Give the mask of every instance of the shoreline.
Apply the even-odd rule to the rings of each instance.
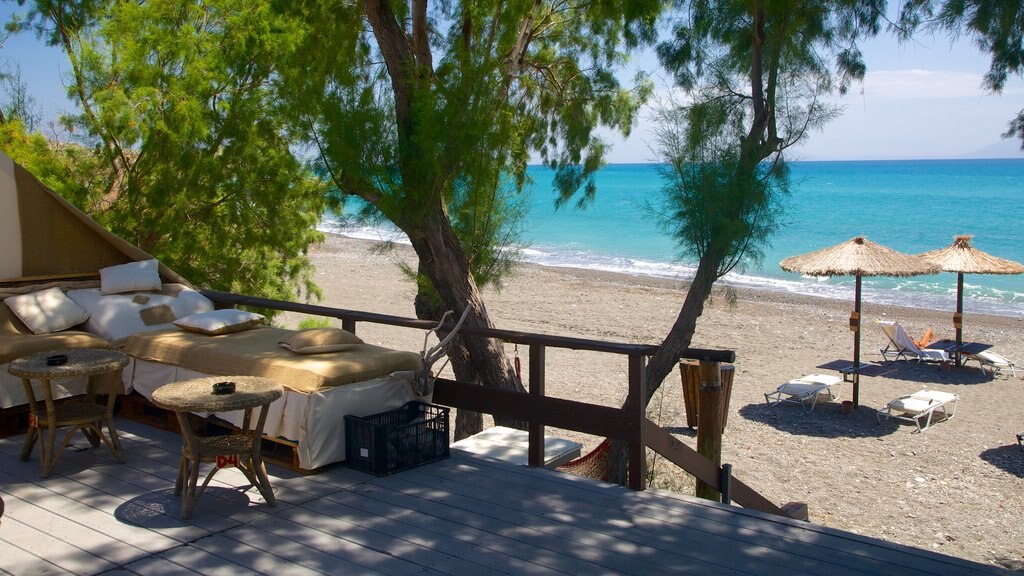
[[[914,338],[930,326],[939,338],[952,336],[952,312],[873,304],[863,305],[861,342],[862,360],[877,366],[878,374],[860,378],[860,409],[843,415],[839,401],[851,399],[850,383],[837,386],[838,399],[805,413],[792,404],[768,408],[763,395],[787,380],[813,373],[837,374],[824,366],[838,360],[852,360],[852,333],[847,325],[853,301],[739,288],[734,303],[717,287],[698,322],[691,347],[735,350],[736,370],[723,441],[722,462],[732,464],[734,475],[777,504],[800,500],[808,504],[812,522],[869,536],[1024,571],[1024,490],[1024,456],[1013,436],[1023,431],[1024,373],[990,379],[973,366],[947,371],[934,364],[882,361],[880,351],[887,339],[874,324],[875,319],[899,319]],[[658,344],[668,331],[685,296],[685,282],[610,272],[521,264],[500,291],[486,288],[482,296],[494,325],[503,329],[629,343]],[[400,245],[382,255],[379,243],[330,234],[310,252],[324,305],[412,317],[415,286],[398,271],[396,261],[413,262],[412,248]],[[625,398],[628,366],[624,357],[549,348],[545,358],[546,395],[617,407]],[[913,425],[876,421],[875,410],[894,398],[925,388],[949,392],[960,396],[956,417],[913,434]],[[1003,356],[1024,361],[1024,318],[967,313],[964,319],[964,340],[989,343]],[[649,407],[649,416],[682,441],[693,446],[696,432],[687,428],[679,374],[668,376]],[[420,332],[362,323],[356,329],[366,342],[419,351],[424,341]],[[654,487],[692,494],[692,478],[656,458],[651,469]],[[585,454],[602,439],[549,427],[546,433],[582,442]],[[283,314],[278,323],[294,327],[297,315]],[[529,351],[519,349],[525,367]],[[506,345],[509,358],[518,352]]]

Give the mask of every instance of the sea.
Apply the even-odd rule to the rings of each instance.
[[[956,235],[972,234],[974,247],[995,256],[1024,263],[1024,159],[967,159],[959,160],[803,161],[791,163],[792,191],[782,199],[783,221],[758,262],[747,262],[718,282],[742,288],[786,292],[853,301],[854,277],[811,278],[783,271],[778,265],[782,259],[834,245],[859,235],[896,250],[913,254],[948,246]],[[556,210],[552,170],[534,165],[527,170],[532,182],[526,192],[530,209],[523,224],[521,243],[515,247],[521,260],[545,266],[589,269],[652,277],[686,280],[693,277],[694,263],[681,257],[674,240],[660,229],[651,208],[660,205],[664,183],[655,164],[611,164],[597,172],[597,198],[583,210],[570,203]],[[956,273],[909,277],[863,277],[863,302],[942,310],[956,309]],[[1024,318],[1024,275],[968,275],[964,279],[964,311]],[[326,214],[320,230],[357,238],[407,242],[403,235],[392,226],[367,224],[348,214]]]

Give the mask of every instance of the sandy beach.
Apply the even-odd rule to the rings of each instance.
[[[862,361],[880,364],[877,375],[861,377],[859,410],[844,415],[838,400],[806,413],[793,404],[768,408],[763,395],[787,380],[811,373],[837,373],[819,366],[852,357],[852,334],[847,326],[851,302],[756,291],[740,291],[735,300],[719,289],[701,317],[691,346],[735,350],[736,370],[723,446],[723,462],[733,464],[733,474],[778,504],[799,500],[808,504],[812,522],[1024,572],[1024,451],[1016,445],[1015,434],[1024,431],[1024,369],[1014,378],[985,376],[975,366],[946,371],[936,365],[901,362],[881,365],[886,338],[874,320],[899,319],[915,338],[930,326],[938,337],[953,337],[952,309],[940,311],[863,304]],[[522,265],[501,291],[484,291],[489,313],[498,328],[630,343],[659,344],[677,314],[685,293],[685,283],[642,277]],[[324,305],[413,317],[414,285],[403,277],[395,263],[414,258],[407,247],[381,254],[376,243],[333,236],[311,252]],[[610,406],[619,406],[626,395],[626,358],[560,350],[547,351],[547,394]],[[877,422],[875,410],[893,398],[927,388],[960,395],[956,417],[918,434],[910,424]],[[1024,362],[1024,319],[971,314],[969,304],[964,316],[964,340],[989,343],[1003,356]],[[696,433],[687,428],[678,373],[668,378],[650,407],[650,417],[693,447]],[[418,351],[424,342],[421,332],[363,324],[357,330],[367,342]],[[673,467],[655,463],[653,486],[692,494],[692,479]],[[548,433],[579,440],[588,451],[602,439],[549,428]],[[287,313],[276,322],[293,328],[301,318]],[[851,399],[850,383],[839,385],[839,400]]]

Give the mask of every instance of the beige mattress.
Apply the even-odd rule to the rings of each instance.
[[[266,377],[276,380],[289,389],[305,393],[314,393],[323,389],[382,377],[397,371],[418,370],[421,356],[415,352],[400,351],[366,344],[362,344],[345,351],[305,355],[297,354],[280,347],[278,341],[294,332],[270,327],[259,327],[241,332],[217,336],[210,336],[173,329],[137,333],[113,343],[111,347],[123,351],[136,358],[178,366],[207,374],[225,375],[238,374]]]

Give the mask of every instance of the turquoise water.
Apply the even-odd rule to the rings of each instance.
[[[852,299],[853,278],[810,279],[782,271],[777,264],[781,259],[837,244],[858,235],[909,254],[948,246],[956,234],[974,234],[974,246],[993,255],[1024,263],[1024,160],[970,160],[799,162],[792,164],[793,193],[784,199],[785,224],[773,238],[762,263],[750,263],[741,271],[723,280],[738,286]],[[531,210],[526,223],[522,259],[543,265],[583,268],[683,279],[692,276],[692,263],[679,260],[673,241],[659,230],[646,204],[659,204],[662,181],[651,164],[623,164],[606,166],[597,176],[598,196],[586,211],[567,206],[555,211],[550,170],[532,166]],[[944,274],[904,278],[864,278],[865,302],[889,303],[944,310],[955,308],[956,274]],[[966,275],[965,280],[965,310],[1024,317],[1024,276]],[[368,228],[342,218],[324,218],[324,230],[365,238],[396,237],[386,229]]]

